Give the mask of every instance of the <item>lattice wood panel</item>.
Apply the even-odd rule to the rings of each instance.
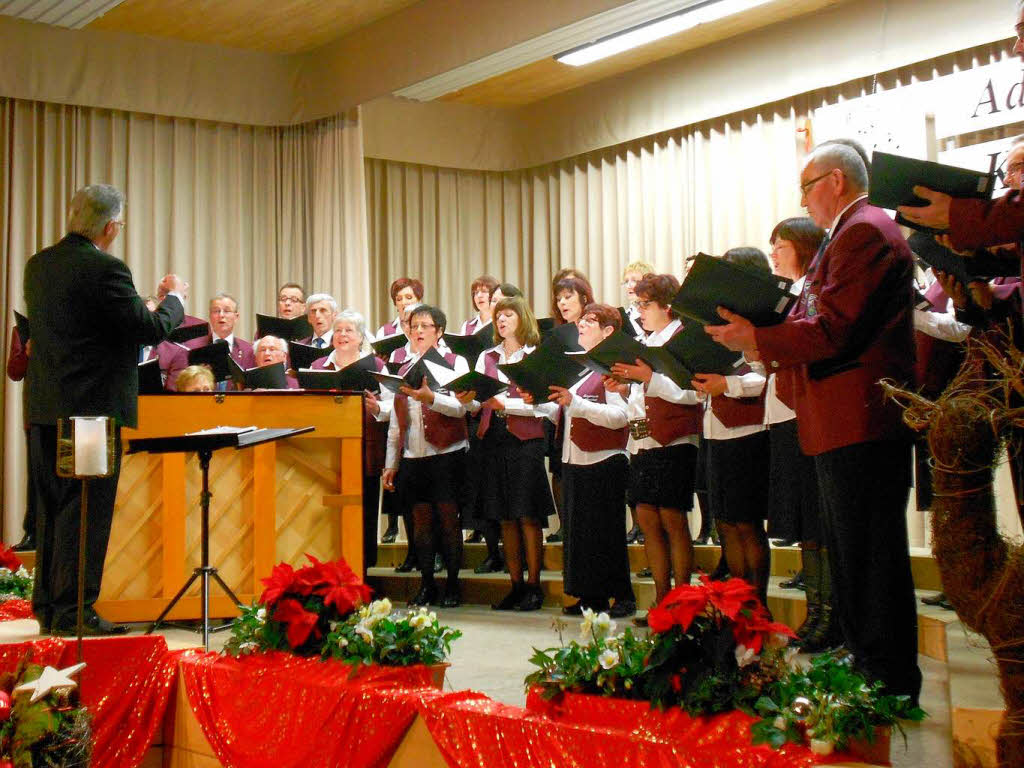
[[[276,503],[276,559],[300,567],[305,561],[305,552],[323,560],[339,558],[341,534],[339,509],[323,506],[323,496],[337,493],[341,458],[340,441],[305,442],[301,451],[290,445],[280,445],[277,452],[276,477],[277,492]]]
[[[252,582],[252,529],[253,455],[251,451],[222,450],[214,453],[210,466],[210,561],[228,585],[238,594],[247,593]],[[196,454],[190,454],[186,466],[186,574],[201,564],[200,519],[201,470]],[[198,595],[200,590],[198,582],[187,594]]]
[[[162,457],[136,454],[123,458],[110,539],[105,564],[101,595],[101,599],[135,599],[152,597],[160,594],[161,584],[160,558],[162,551]]]

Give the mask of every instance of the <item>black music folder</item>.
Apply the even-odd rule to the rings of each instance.
[[[231,377],[241,390],[272,389],[288,389],[285,365],[280,362],[261,367],[256,367],[244,370],[232,357],[230,361]]]
[[[323,370],[301,369],[295,372],[301,389],[318,390],[360,391],[368,390],[374,392],[379,391],[378,381],[371,375],[377,371],[373,355],[368,355],[339,370]]]
[[[727,323],[716,311],[720,305],[747,319],[757,326],[767,326],[781,322],[798,298],[789,292],[792,281],[765,271],[733,263],[701,253],[693,258],[690,268],[671,305],[679,315],[706,324],[717,325]]]
[[[189,350],[188,355],[188,365],[207,365],[213,373],[215,381],[219,382],[230,378],[231,372],[229,361],[234,362],[229,353],[230,349],[228,343],[221,340],[207,345]]]
[[[288,342],[289,358],[292,368],[296,370],[301,369],[309,369],[315,360],[328,356],[331,352],[333,348],[327,346],[319,348],[311,345],[301,343],[294,341]]]
[[[443,388],[426,364],[427,361],[446,368],[451,368],[436,347],[431,347],[426,353],[419,358],[402,377],[396,374],[377,372],[370,372],[371,377],[382,387],[397,394],[402,385],[416,390],[421,387],[424,379],[426,377],[428,389],[435,390]]]
[[[313,336],[313,330],[305,314],[295,318],[284,318],[256,313],[256,339],[265,336],[274,336],[287,341],[295,341]]]
[[[22,345],[25,346],[30,339],[30,324],[28,318],[20,313],[16,310],[14,310],[15,321],[18,334]]]
[[[550,393],[549,386],[571,387],[584,375],[589,371],[557,344],[542,344],[531,354],[527,355],[519,362],[507,364],[499,364],[498,368],[522,391],[530,393],[536,403],[546,402]]]
[[[179,326],[171,331],[166,340],[179,344],[183,344],[194,339],[210,335],[210,327],[208,323],[204,322],[186,326]]]
[[[406,345],[409,340],[405,333],[400,332],[393,335],[381,338],[371,343],[371,346],[377,355],[386,360],[394,351]]]
[[[165,392],[158,358],[154,358],[138,364],[138,394],[143,395],[160,394]]]
[[[995,174],[988,172],[982,172],[875,151],[872,158],[869,185],[869,203],[887,209],[895,209],[900,206],[924,206],[928,202],[913,193],[913,186],[921,186],[956,197],[982,199],[991,199],[995,183]],[[921,231],[935,233],[939,231],[912,223],[897,213],[896,222]]]
[[[922,262],[936,270],[946,272],[952,275],[965,286],[971,281],[986,281],[990,278],[1016,276],[1021,273],[1021,260],[1014,258],[1002,258],[984,249],[976,251],[973,256],[962,256],[939,244],[932,235],[921,232],[914,232],[907,240],[909,246]]]
[[[473,334],[466,335],[445,333],[443,337],[445,344],[452,352],[465,358],[471,367],[482,352],[494,346],[494,324],[488,324]]]
[[[618,309],[622,325],[622,331],[627,335],[631,337],[637,337],[638,334],[636,329],[633,324],[625,307],[619,307]]]
[[[476,399],[481,403],[507,390],[509,385],[478,371],[471,371],[449,382],[446,387],[450,392],[460,393],[472,391],[476,392]]]

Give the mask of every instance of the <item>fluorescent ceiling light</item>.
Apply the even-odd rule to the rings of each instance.
[[[766,3],[771,0],[709,0],[703,3],[689,7],[678,13],[622,31],[556,56],[556,60],[567,65],[582,66],[693,28],[701,24],[712,22],[750,9]]]

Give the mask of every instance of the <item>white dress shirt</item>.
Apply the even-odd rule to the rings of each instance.
[[[400,432],[396,407],[391,408],[388,433],[386,467],[397,468],[399,451],[401,447],[403,458],[411,459],[428,457],[468,449],[468,439],[461,440],[443,449],[438,449],[426,440],[423,427],[424,407],[444,415],[456,418],[465,417],[466,409],[454,395],[434,392],[434,403],[427,406],[412,398],[407,398],[409,421],[405,439],[405,445],[399,446]],[[464,357],[456,356],[453,367],[456,377],[469,372],[469,366]]]
[[[616,392],[605,391],[605,403],[592,402],[576,394],[577,390],[590,377],[584,377],[569,390],[573,395],[570,405],[563,409],[565,421],[563,435],[562,464],[587,465],[598,463],[616,455],[626,455],[625,449],[614,449],[589,452],[582,449],[571,441],[571,426],[574,418],[584,419],[596,425],[613,429],[620,429],[628,424],[628,413],[626,401]]]
[[[326,350],[333,348],[333,329],[332,329],[320,337],[314,334],[310,341],[310,345],[316,347],[316,341],[319,337],[325,343],[319,348]]]
[[[636,304],[631,303],[626,309],[627,318],[636,332],[637,338],[643,338],[647,333],[641,324],[639,310]]]
[[[546,402],[532,405],[527,403],[521,398],[513,398],[504,393],[500,393],[494,398],[503,404],[506,415],[540,418],[547,418],[554,423],[557,423],[559,407],[556,403]],[[475,371],[486,374],[486,355],[492,352],[498,352],[497,365],[516,363],[520,361],[527,355],[534,351],[534,346],[521,347],[510,355],[506,357],[504,345],[500,344],[479,354],[475,367]],[[474,400],[466,406],[471,413],[477,413],[483,405],[476,400]],[[507,377],[500,369],[496,371],[498,380],[504,383],[510,382]]]
[[[654,372],[650,381],[646,386],[639,382],[631,382],[627,404],[629,421],[646,418],[645,397],[657,398],[680,405],[700,405],[700,400],[697,392],[693,390],[684,390],[664,374]],[[675,319],[660,331],[639,338],[648,347],[660,347],[669,341],[681,325],[681,320]],[[652,435],[638,440],[631,435],[627,444],[627,450],[633,455],[640,451],[663,447]],[[698,435],[685,435],[674,440],[668,445],[698,445]]]
[[[796,418],[796,413],[777,397],[777,373],[772,373],[768,377],[766,387],[765,425],[782,423]],[[801,293],[806,278],[806,274],[792,284],[790,292],[798,297]]]
[[[955,315],[955,310],[952,299],[949,299],[945,308],[940,312],[936,312],[914,309],[914,328],[931,337],[950,342],[962,342],[967,338],[972,330],[971,326],[958,320]]]

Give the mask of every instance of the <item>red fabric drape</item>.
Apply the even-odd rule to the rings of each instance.
[[[31,601],[21,598],[14,598],[0,602],[0,621],[7,621],[34,618]]]
[[[88,639],[83,642],[83,653],[87,667],[78,674],[82,703],[93,713],[93,734],[94,742],[92,764],[93,768],[133,768],[140,764],[157,730],[162,727],[178,660],[185,652],[169,652],[164,638],[157,636]],[[64,668],[77,662],[76,642],[55,638],[0,646],[0,673],[13,673],[21,659],[28,653],[34,663]]]
[[[182,660],[181,668],[190,706],[217,758],[230,768],[333,768],[342,764],[351,768],[385,766],[416,715],[419,702],[442,695],[430,685],[432,672],[426,667],[362,667],[355,679],[349,677],[350,667],[339,662],[303,658],[273,652],[235,659],[211,654],[196,655]]]

